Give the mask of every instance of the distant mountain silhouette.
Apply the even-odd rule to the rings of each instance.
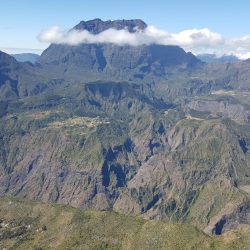
[[[202,61],[208,63],[218,63],[222,64],[227,63],[232,63],[240,61],[241,60],[236,57],[237,56],[229,55],[225,55],[218,57],[214,54],[201,54],[197,55],[197,57],[198,58]]]
[[[30,53],[21,53],[19,54],[12,54],[12,55],[17,61],[22,62],[29,62],[34,63],[38,60],[39,56],[38,54]]]

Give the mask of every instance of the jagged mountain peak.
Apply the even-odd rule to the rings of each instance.
[[[142,30],[146,28],[147,24],[143,21],[141,19],[137,19],[125,20],[126,19],[118,20],[110,20],[104,21],[98,18],[95,19],[87,21],[82,21],[74,27],[74,29],[81,30],[86,30],[94,34],[97,34],[111,28],[118,29],[116,30],[126,29],[130,32],[132,33],[136,32],[137,29]]]
[[[38,62],[43,65],[47,64],[54,65],[58,65],[65,74],[70,74],[74,67],[74,72],[73,74],[86,71],[93,75],[99,74],[103,71],[109,78],[112,75],[116,75],[119,70],[124,74],[125,79],[131,79],[130,75],[131,73],[133,78],[135,75],[141,79],[145,76],[153,72],[154,75],[163,76],[166,72],[166,68],[175,68],[182,67],[191,68],[200,65],[201,61],[196,58],[192,53],[186,53],[181,47],[170,45],[163,45],[153,44],[137,46],[127,46],[105,43],[99,43],[93,44],[83,43],[76,46],[72,46],[63,44],[53,44],[46,49],[39,58]],[[123,20],[104,21],[98,18],[87,21],[82,21],[71,29],[76,30],[86,30],[93,34],[97,34],[111,28],[118,30],[125,29],[132,33],[140,30],[144,30],[148,25],[140,19]],[[124,73],[126,69],[128,72]]]

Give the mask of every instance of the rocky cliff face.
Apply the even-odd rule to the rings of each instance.
[[[157,45],[132,47],[130,46],[120,46],[109,44],[97,45],[86,44],[72,47],[65,45],[51,45],[40,57],[40,63],[47,69],[55,68],[55,71],[59,72],[65,77],[71,79],[75,74],[77,79],[84,81],[84,76],[86,75],[93,80],[100,78],[108,80],[123,80],[130,81],[134,80],[141,81],[150,77],[153,78],[165,77],[174,70],[186,68],[191,68],[196,66],[200,63],[191,53],[187,53],[177,46],[163,46]]]
[[[49,104],[47,98],[38,100],[39,105],[32,104],[33,111],[23,104],[19,107],[19,111],[11,112],[1,119],[1,168],[0,189],[1,195],[10,194],[31,199],[69,204],[73,206],[103,210],[113,210],[125,213],[142,214],[148,218],[181,220],[190,221],[202,228],[230,202],[243,202],[245,197],[237,187],[249,184],[248,151],[243,149],[239,137],[244,138],[246,144],[244,149],[248,147],[249,135],[231,128],[232,124],[217,120],[202,121],[187,119],[176,109],[170,109],[169,105],[154,97],[152,90],[148,87],[133,84],[101,83],[86,84],[69,86],[72,92],[75,87],[77,95],[72,99],[67,91],[59,97],[52,97],[54,104]],[[217,188],[222,193],[216,193]]]
[[[212,100],[198,100],[196,101],[192,101],[192,102],[188,104],[188,107],[194,110],[204,112],[210,112],[215,115],[222,116],[227,118],[231,118],[233,120],[250,122],[250,111],[246,109],[243,105],[239,104],[231,104],[227,102]]]
[[[249,72],[250,61],[249,60],[245,60],[243,61],[239,61],[239,62],[216,65],[210,64],[206,65],[206,71],[205,69],[206,74],[213,76],[216,81],[217,84],[224,84],[229,89],[238,89],[245,90],[245,89],[249,91],[250,82],[249,81],[250,77]]]
[[[240,206],[231,213],[225,215],[217,222],[212,230],[213,234],[219,235],[222,234],[227,231],[237,228],[240,224],[244,224],[249,225],[250,223],[250,204],[245,204]]]
[[[111,80],[142,80],[148,77],[163,77],[174,70],[192,69],[203,64],[191,53],[187,53],[182,49],[177,46],[172,46],[152,45],[148,46],[144,45],[140,46],[122,46],[111,44],[82,44],[77,46],[59,45],[53,44],[44,51],[39,59],[39,63],[45,66],[54,67],[53,71],[57,71],[65,77],[73,78],[79,75],[79,80],[85,76],[92,77],[92,80],[102,79]],[[144,29],[148,26],[141,20],[129,20],[103,21],[99,19],[95,19],[87,22],[82,21],[73,29],[82,30],[86,30],[94,34],[97,34],[110,28],[119,30],[126,29],[132,33]]]
[[[86,30],[93,34],[97,34],[111,28],[113,29],[120,30],[125,29],[132,33],[136,32],[138,30],[144,30],[147,26],[147,24],[143,21],[139,19],[126,20],[102,21],[102,20],[97,18],[97,19],[92,20],[88,21],[82,21],[73,28],[73,29],[80,30]]]

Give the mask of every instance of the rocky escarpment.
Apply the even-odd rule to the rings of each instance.
[[[200,63],[192,54],[188,53],[176,46],[162,46],[158,45],[142,46],[133,47],[129,46],[118,46],[110,44],[92,45],[85,44],[73,47],[65,45],[51,45],[41,56],[39,61],[48,72],[48,74],[53,67],[55,72],[62,74],[66,78],[75,77],[72,79],[77,79],[84,81],[84,76],[88,76],[88,82],[90,79],[93,81],[98,79],[127,81],[131,80],[140,81],[151,81],[155,78],[164,77],[173,71],[179,69],[196,67]]]
[[[210,112],[215,115],[218,115],[224,117],[230,118],[234,120],[240,121],[244,121],[249,122],[250,120],[250,111],[246,109],[243,105],[239,104],[232,104],[224,101],[202,100],[194,100],[196,101],[192,101],[186,106],[189,108],[197,111],[206,112]]]
[[[89,208],[100,210],[115,210],[123,213],[142,214],[147,218],[170,219],[177,221],[189,221],[201,228],[205,228],[211,219],[215,216],[230,202],[235,201],[231,193],[236,193],[240,203],[245,197],[238,189],[238,185],[249,185],[248,150],[243,150],[240,138],[244,138],[245,149],[249,147],[247,129],[239,131],[232,129],[233,124],[217,120],[197,120],[187,119],[177,107],[172,106],[155,97],[153,90],[145,85],[108,83],[97,82],[81,85],[77,84],[69,86],[71,95],[67,92],[57,92],[61,95],[53,99],[53,104],[48,102],[46,95],[40,95],[37,105],[32,104],[33,109],[29,109],[26,102],[19,104],[19,110],[7,109],[8,114],[1,117],[1,162],[0,189],[1,195],[9,194],[26,198],[68,204],[76,207]]]
[[[86,21],[82,21],[74,27],[74,29],[79,30],[86,30],[93,34],[97,34],[111,28],[113,29],[120,30],[125,29],[132,33],[133,33],[139,30],[144,30],[147,26],[147,24],[143,21],[139,19],[125,20],[103,21],[97,18],[92,20]]]
[[[186,52],[178,46],[166,46],[153,44],[149,45],[133,46],[125,45],[121,46],[108,43],[101,43],[99,44],[82,44],[74,46],[55,44],[50,45],[42,54],[38,61],[49,73],[52,66],[55,72],[57,72],[65,77],[82,80],[88,76],[88,80],[106,79],[107,80],[128,80],[152,81],[152,78],[163,77],[175,70],[192,69],[201,66],[203,63],[192,54]],[[119,30],[125,29],[132,33],[145,29],[147,26],[142,20],[129,20],[103,21],[99,19],[95,19],[87,22],[81,22],[72,29],[86,30],[93,34],[97,34],[110,28]]]
[[[232,213],[224,215],[214,226],[212,230],[212,233],[216,235],[219,235],[224,233],[227,231],[237,228],[237,226],[241,225],[242,224],[250,225],[250,204],[248,203],[246,204],[244,204],[235,209]]]

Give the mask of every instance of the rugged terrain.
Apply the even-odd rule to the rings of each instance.
[[[124,214],[141,215],[146,218],[159,219],[189,223],[209,234],[221,234],[250,223],[250,156],[249,152],[250,136],[250,91],[249,61],[217,65],[203,63],[193,55],[176,46],[145,45],[136,47],[107,44],[83,44],[78,46],[60,45],[52,44],[39,58],[36,64],[17,62],[14,58],[0,51],[0,196],[11,195],[33,200],[66,204],[79,208],[115,211]],[[74,29],[86,29],[95,34],[111,27],[119,29],[126,28],[134,33],[134,27],[145,28],[146,24],[139,20],[123,20],[105,22],[97,19],[79,24]]]
[[[250,242],[249,233],[249,228],[242,226],[231,232],[219,237],[217,236],[209,237],[192,226],[186,224],[163,222],[143,219],[135,216],[127,216],[112,212],[84,211],[65,206],[33,202],[28,202],[24,200],[7,198],[1,199],[0,208],[0,247],[7,249],[112,249],[181,249],[218,249],[222,250],[227,249],[246,249]]]

